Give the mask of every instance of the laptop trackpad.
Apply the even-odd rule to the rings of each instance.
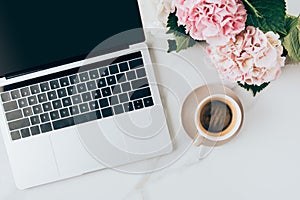
[[[86,150],[82,144],[79,137],[77,133],[76,127],[72,128],[69,128],[55,133],[49,136],[51,140],[60,175],[63,176],[71,176],[80,175],[87,172],[98,170],[104,168],[104,166],[94,159]]]
[[[99,121],[96,121],[80,125],[77,126],[77,130],[82,143],[85,146],[86,150],[102,164],[107,168],[118,166],[130,162],[130,158],[128,152],[124,149],[127,149],[125,141],[123,135],[114,125],[114,120],[110,119],[103,119]]]

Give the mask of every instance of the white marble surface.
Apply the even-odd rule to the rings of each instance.
[[[36,200],[71,199],[76,200],[87,199],[91,200],[107,199],[112,200],[133,199],[207,199],[211,200],[224,199],[238,200],[243,199],[249,200],[258,199],[299,199],[300,158],[299,154],[300,150],[300,133],[299,129],[300,95],[299,91],[300,81],[300,65],[287,65],[279,79],[271,84],[268,88],[253,101],[244,101],[247,106],[245,122],[242,132],[228,144],[214,148],[211,154],[203,160],[197,161],[196,157],[197,149],[190,148],[179,161],[164,170],[155,173],[143,175],[135,175],[117,172],[112,170],[105,170],[92,173],[79,177],[23,191],[17,190],[14,184],[3,142],[0,136],[0,200]],[[176,91],[177,86],[162,66],[169,66],[176,72],[183,73],[183,76],[189,79],[190,88],[195,88],[205,82],[219,82],[215,71],[209,65],[203,55],[203,49],[200,45],[180,53],[180,57],[187,58],[196,68],[186,68],[176,61],[177,55],[168,55],[161,50],[166,48],[165,39],[155,39],[149,31],[148,35],[149,45],[155,48],[151,51],[154,62],[159,63],[155,68],[159,82],[168,83]],[[185,135],[178,122],[179,106],[185,93],[175,96],[166,90],[162,88],[164,100],[169,118],[169,124],[173,133],[179,131],[182,136]],[[150,0],[141,0],[141,7],[143,14],[143,19],[146,27],[152,27],[155,20],[155,11],[156,5]],[[298,1],[288,0],[288,9],[291,14],[298,15],[300,6]],[[193,70],[200,71],[203,76],[202,78],[193,73]],[[240,94],[242,99],[246,100],[251,95],[245,94]]]

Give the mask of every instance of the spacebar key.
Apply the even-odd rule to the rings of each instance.
[[[67,118],[59,120],[53,122],[53,127],[55,130],[71,126],[75,125],[73,117],[68,117],[70,118]]]

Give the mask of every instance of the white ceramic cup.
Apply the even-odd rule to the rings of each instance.
[[[199,134],[205,138],[212,141],[223,141],[228,139],[234,135],[239,129],[241,125],[242,121],[242,111],[238,103],[231,97],[227,95],[223,94],[216,94],[209,96],[202,100],[198,105],[195,111],[195,116],[194,121],[197,128]],[[212,133],[205,129],[202,125],[200,121],[200,115],[201,111],[206,104],[215,100],[217,100],[225,103],[231,110],[231,114],[232,114],[230,123],[226,129],[220,132],[216,133]]]

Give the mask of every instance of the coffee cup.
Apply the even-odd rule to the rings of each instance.
[[[226,140],[234,136],[240,128],[242,121],[242,111],[238,103],[231,97],[225,94],[213,94],[203,99],[198,105],[195,111],[195,124],[197,128],[199,135],[209,140],[217,142]]]

